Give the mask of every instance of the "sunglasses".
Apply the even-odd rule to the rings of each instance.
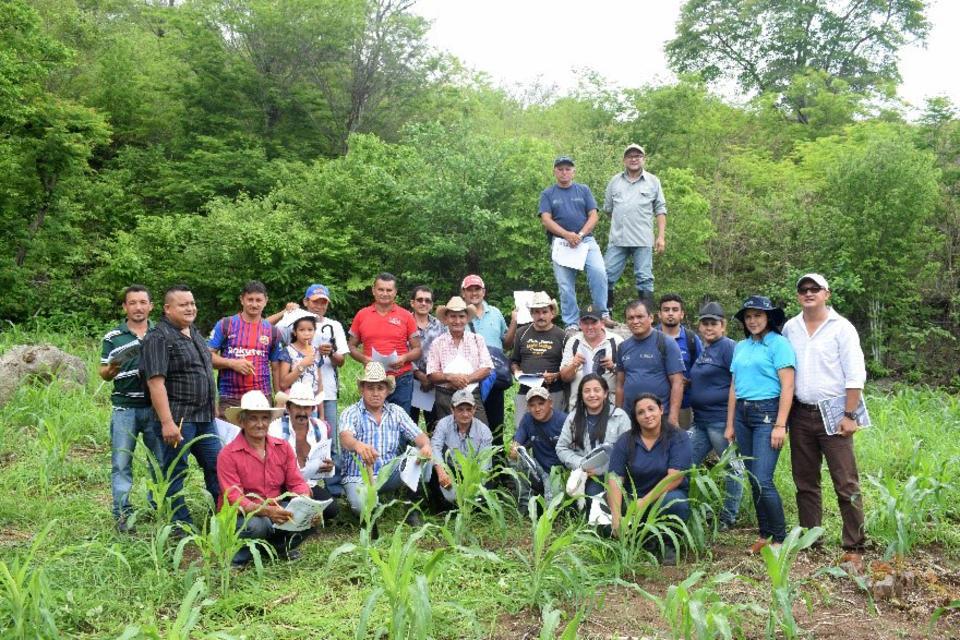
[[[816,294],[823,290],[823,287],[813,285],[811,286],[799,287],[797,291],[800,295],[804,295],[810,293]]]
[[[415,298],[414,301],[420,303],[431,303],[434,301],[430,298]]]

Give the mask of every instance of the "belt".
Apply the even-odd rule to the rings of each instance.
[[[809,412],[815,412],[819,413],[819,406],[815,404],[807,404],[800,402],[798,398],[794,398],[793,407],[805,410]]]

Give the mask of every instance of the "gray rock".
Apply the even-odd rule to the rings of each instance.
[[[83,387],[87,384],[87,367],[82,359],[50,345],[15,345],[0,357],[0,408],[6,404],[20,385],[29,381],[37,381],[48,383],[56,379],[68,387],[74,386]]]

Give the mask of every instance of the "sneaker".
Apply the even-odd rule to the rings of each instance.
[[[770,539],[762,538],[758,538],[748,549],[748,554],[759,554],[764,547],[770,545]]]

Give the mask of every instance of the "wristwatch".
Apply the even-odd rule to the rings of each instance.
[[[843,416],[852,420],[856,422],[857,418],[857,416],[855,412],[848,411],[844,411]]]

